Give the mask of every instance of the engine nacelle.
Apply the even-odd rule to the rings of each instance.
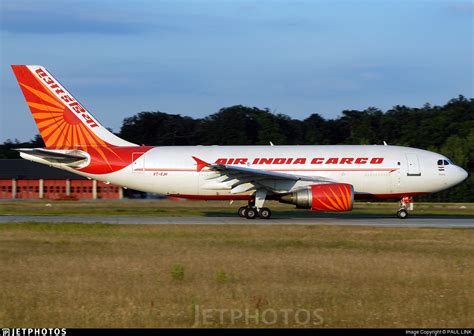
[[[331,184],[324,184],[312,185],[306,188],[285,195],[280,198],[280,202],[284,203],[293,204],[300,208],[310,209],[314,211],[329,212],[343,212],[353,210],[354,194],[353,186],[349,184],[339,183],[333,183]]]

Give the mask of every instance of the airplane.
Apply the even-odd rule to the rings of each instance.
[[[396,215],[402,219],[407,218],[409,210],[413,210],[413,197],[436,192],[455,186],[467,178],[467,172],[443,155],[421,149],[387,145],[332,145],[264,146],[169,146],[155,147],[135,144],[122,139],[109,131],[42,66],[30,65],[12,65],[12,68],[45,144],[45,148],[18,149],[22,158],[68,171],[89,178],[145,192],[151,192],[179,198],[207,200],[246,200],[248,205],[239,208],[238,215],[250,219],[258,217],[265,219],[271,218],[271,210],[263,204],[271,200],[294,205],[298,208],[321,212],[342,212],[352,210],[355,199],[400,199],[400,205]]]

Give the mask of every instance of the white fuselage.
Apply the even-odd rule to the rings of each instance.
[[[232,193],[232,180],[222,178],[210,179],[215,172],[205,169],[198,171],[194,156],[208,163],[221,163],[269,171],[274,171],[297,175],[324,177],[339,183],[347,183],[353,185],[357,198],[370,197],[392,198],[436,192],[453,186],[465,179],[467,174],[463,169],[453,164],[438,166],[439,160],[449,160],[442,155],[419,149],[395,146],[378,146],[374,145],[360,146],[335,145],[337,146],[206,146],[154,147],[128,166],[114,173],[101,175],[88,174],[60,165],[55,166],[95,179],[146,192],[194,198],[224,199],[239,198],[246,193]],[[314,183],[306,181],[281,181],[269,180],[261,184],[269,183],[274,191],[289,192]]]

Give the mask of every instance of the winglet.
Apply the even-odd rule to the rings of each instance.
[[[196,161],[197,165],[197,171],[199,172],[204,168],[210,165],[210,164],[196,157],[192,156],[192,158]]]

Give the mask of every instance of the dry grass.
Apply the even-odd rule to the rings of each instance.
[[[218,313],[212,313],[213,321],[199,319],[201,326],[267,326],[260,321],[256,323],[255,313],[267,310],[291,310],[287,325],[281,316],[268,326],[313,327],[297,322],[290,315],[298,309],[318,310],[317,327],[471,327],[474,323],[474,231],[467,229],[419,229],[313,226],[164,226],[65,224],[7,224],[0,226],[0,325],[14,327],[189,327],[194,325],[196,309],[232,309],[250,312],[249,325],[242,319],[232,321],[227,314],[221,320]],[[172,275],[182,265],[183,277]]]

